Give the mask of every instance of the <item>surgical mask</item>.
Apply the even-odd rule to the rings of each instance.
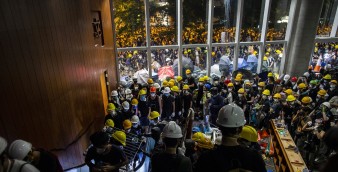
[[[232,90],[232,88],[228,88],[228,91],[231,92]]]
[[[187,74],[187,77],[191,77],[191,74]]]
[[[214,85],[218,85],[219,83],[220,82],[216,81],[215,80]]]
[[[260,87],[258,87],[258,90],[262,90],[262,88]]]
[[[143,96],[140,96],[140,101],[146,101],[146,99],[145,95],[141,95]]]
[[[243,97],[243,94],[238,94],[238,97],[241,97],[239,98]]]
[[[296,83],[297,82],[292,82],[292,85],[295,85]]]
[[[325,87],[322,85],[320,85],[319,88],[322,89]]]
[[[325,80],[324,79],[324,83],[327,83],[329,81]]]
[[[284,82],[287,82],[288,80],[289,79],[284,79]]]
[[[113,101],[114,100],[117,100],[119,98],[116,96],[112,96]]]
[[[154,97],[156,96],[156,93],[150,93],[151,96]]]
[[[293,105],[296,103],[293,101],[291,101],[290,104]]]
[[[189,92],[185,90],[183,92],[184,94],[188,94]]]
[[[246,92],[250,91],[250,89],[245,89]]]
[[[204,83],[202,82],[197,83],[201,86],[203,86]]]
[[[130,109],[129,108],[125,109],[127,108],[123,108],[124,112],[126,112]]]
[[[262,98],[265,99],[268,97],[265,95],[263,95]]]
[[[334,89],[336,86],[337,85],[329,85],[331,86],[329,87]]]
[[[168,97],[170,94],[168,93],[164,93],[164,96]]]
[[[132,123],[132,127],[135,128],[139,127],[138,126],[138,123]]]
[[[111,116],[115,116],[116,115],[116,111],[109,111],[109,113]]]
[[[235,82],[236,86],[237,85],[241,84],[239,82]]]
[[[223,89],[223,91],[222,89],[223,93],[227,93],[227,90]]]
[[[274,102],[277,102],[275,103],[279,102],[279,99],[274,99]]]
[[[150,122],[150,124],[154,125],[155,123],[155,121],[153,120],[148,121]]]
[[[134,87],[135,90],[138,90],[138,87]]]

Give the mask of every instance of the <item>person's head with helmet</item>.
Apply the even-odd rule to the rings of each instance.
[[[219,80],[221,79],[217,76],[216,75],[213,79],[213,84],[214,86],[218,86],[219,84]]]
[[[245,91],[244,88],[240,88],[237,92],[238,93],[238,97],[241,99],[242,99],[246,98],[244,96]]]
[[[242,127],[244,126],[246,122],[242,108],[241,108],[234,103],[231,103],[227,105],[222,107],[219,112],[218,115],[216,122],[218,126],[222,133],[222,145],[229,146],[235,146],[239,145],[239,144],[237,140],[239,136],[242,131]]]
[[[331,80],[330,83],[330,90],[333,91],[337,86],[337,80]]]
[[[312,104],[312,98],[308,96],[304,96],[301,100],[301,102],[302,106],[306,106],[310,105],[311,102]]]
[[[294,106],[295,104],[296,98],[292,95],[288,95],[286,99],[287,104],[290,106]]]
[[[129,133],[131,129],[132,125],[131,121],[128,119],[127,119],[123,121],[123,128],[126,133]]]
[[[122,147],[126,146],[126,133],[123,131],[115,131],[112,135],[113,141],[112,139],[112,143],[118,146],[124,146]]]
[[[133,115],[130,121],[131,121],[132,125],[133,128],[137,128],[139,125],[139,117],[137,115]]]
[[[317,87],[317,82],[318,84],[317,80],[311,80],[309,84],[309,89],[316,89]]]
[[[149,121],[151,125],[156,125],[159,121],[160,116],[159,112],[155,111],[152,111],[148,116]]]
[[[292,77],[291,80],[292,85],[298,84],[297,83],[298,80],[297,77]]]
[[[262,92],[262,98],[263,100],[267,100],[271,93],[270,94],[270,90],[266,89]]]
[[[325,98],[326,93],[327,95],[327,91],[323,89],[319,90],[317,93],[316,102],[319,102],[320,100],[324,100]]]
[[[287,75],[284,75],[283,79],[284,83],[287,83],[290,79],[290,75],[286,74]]]
[[[258,85],[258,89],[257,87],[258,91],[260,91],[260,92],[264,90],[265,86],[265,82],[259,82]]]
[[[180,126],[175,123],[177,122],[171,121],[163,128],[162,136],[164,144],[165,142],[166,148],[165,152],[171,154],[176,154],[176,149],[178,146],[180,140],[183,136],[182,131]]]
[[[239,136],[238,142],[242,145],[249,148],[254,144],[257,144],[258,140],[258,134],[256,130],[256,129],[251,126],[247,125],[245,125],[242,129],[242,130]]]
[[[118,94],[117,90],[113,90],[111,93],[111,97],[113,102],[117,102],[118,100]]]
[[[234,90],[234,84],[230,82],[230,83],[227,84],[228,92],[230,92]]]
[[[274,93],[273,99],[275,104],[277,103],[281,103],[280,102],[282,98],[281,94],[280,93],[276,93],[275,95]]]
[[[189,91],[190,89],[188,85],[183,85],[183,93],[184,95],[188,95],[191,93]]]
[[[151,78],[150,77],[147,81],[149,87],[152,87],[154,83],[153,79]]]
[[[122,104],[123,113],[124,112],[126,112],[130,110],[130,105],[128,101],[124,101]]]
[[[150,87],[150,97],[151,99],[155,99],[157,94],[156,95],[157,89],[154,87]]]
[[[204,79],[206,79],[204,77],[200,77],[198,81],[198,85],[199,87],[203,87],[204,83]]]
[[[209,91],[211,89],[211,85],[209,83],[205,83],[203,89],[205,91]]]
[[[131,101],[131,100],[133,97],[132,91],[128,88],[125,90],[126,99],[129,101]]]
[[[170,96],[171,89],[169,87],[165,87],[163,91],[162,90],[163,96],[168,97]]]
[[[191,77],[191,71],[192,70],[188,69],[185,71],[186,76],[189,78]]]
[[[139,96],[139,101],[141,101],[145,102],[147,99],[147,91],[142,89],[141,91],[140,89]]]
[[[244,88],[247,93],[250,91],[251,91],[252,85],[253,84],[249,81],[250,82],[245,82],[244,87]]]
[[[167,87],[168,85],[168,81],[166,80],[165,79],[162,83],[162,87]]]
[[[116,108],[114,104],[112,103],[108,103],[106,111],[107,111],[108,115],[115,116],[116,114]]]
[[[172,91],[174,96],[178,96],[181,91],[178,86],[174,86],[171,88],[171,92]]]
[[[302,92],[306,91],[307,87],[305,83],[299,83],[298,86],[299,91]]]
[[[8,171],[11,169],[20,169],[20,171],[29,172],[37,172],[40,170],[38,169],[29,163],[28,163],[24,161],[13,158],[14,159],[10,159],[5,151],[8,145],[8,142],[4,138],[0,136],[0,171],[3,172]],[[18,152],[21,150],[15,150]]]
[[[177,84],[178,83],[182,83],[183,81],[183,80],[182,76],[177,76],[176,79]]]
[[[323,77],[324,83],[329,83],[330,82],[332,78],[330,74],[327,74]]]
[[[115,124],[113,120],[111,119],[107,119],[105,122],[105,127],[109,127],[114,128]]]

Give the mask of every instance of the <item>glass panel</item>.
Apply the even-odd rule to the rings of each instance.
[[[259,41],[260,39],[261,30],[263,18],[264,10],[264,0],[245,0],[243,9],[242,28],[240,40],[242,42],[244,42]]]
[[[231,74],[233,71],[233,66],[234,50],[234,46],[221,46],[219,47],[215,47],[213,48],[211,66],[211,70],[210,75],[212,78],[215,74],[216,75],[221,78],[223,76],[224,76],[230,80]]]
[[[239,53],[238,64],[237,63],[238,69],[241,69],[249,71],[256,74],[257,70],[259,54],[259,46],[257,45],[246,46],[242,45],[239,49]],[[264,70],[264,67],[263,68]]]
[[[138,72],[138,76],[142,76],[143,78],[147,78],[143,80],[146,81],[149,76],[148,73],[149,75],[147,64],[147,54],[146,56],[147,50],[142,50],[144,51],[128,51],[118,52],[118,64],[120,76],[120,80],[126,80],[127,77],[131,78],[132,77],[133,77],[136,72]],[[139,83],[142,80],[140,79]]]
[[[177,36],[176,28],[177,30],[176,15],[176,1],[171,0],[173,1],[150,1],[150,15],[151,37],[151,41],[152,39],[151,45],[177,45],[177,39],[176,34]]]
[[[207,71],[206,70],[207,48],[205,47],[198,47],[196,48],[185,48],[183,52],[182,63],[182,74],[184,78],[186,77],[185,73],[187,69],[191,70],[192,74],[192,76],[196,79],[197,79],[201,76],[202,76],[206,75]]]
[[[313,68],[314,70],[319,71],[320,68],[324,68],[327,67],[327,64],[331,64],[329,65],[333,68],[337,66],[337,58],[338,42],[328,42],[326,43],[315,43],[315,46],[313,54],[311,59],[309,63]],[[318,59],[322,59],[322,60],[318,62]]]
[[[183,44],[200,44],[207,43],[207,19],[208,13],[207,9],[208,5],[207,0],[184,0],[183,5],[183,33],[182,37],[183,41]]]
[[[234,42],[235,42],[236,22],[237,5],[237,1],[229,0],[226,0],[222,1],[214,1],[214,6],[213,37],[213,42],[219,43]]]
[[[320,37],[329,37],[332,27],[334,19],[338,4],[338,0],[325,0],[323,6],[320,17],[317,29],[317,36]]]
[[[152,60],[151,64],[152,68],[152,77],[156,83],[164,80],[168,78],[173,78],[178,75],[178,66],[177,49],[161,49],[157,50],[152,50],[151,53]]]
[[[145,37],[146,33],[145,28],[145,18],[144,3],[143,1],[127,0],[114,0],[114,19],[116,35],[116,44],[117,48],[126,47],[132,47],[145,46]]]
[[[263,60],[264,62],[263,61],[264,66],[266,64],[268,68],[268,70],[273,72],[275,75],[279,73],[280,69],[280,65],[283,58],[286,58],[283,55],[284,44],[267,44],[265,47],[265,51],[266,53]]]
[[[275,0],[271,1],[270,13],[268,21],[267,41],[278,40],[284,40],[285,38],[286,29],[288,21],[290,6],[291,0],[287,0],[279,1],[277,1]]]

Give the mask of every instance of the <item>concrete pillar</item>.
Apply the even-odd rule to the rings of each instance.
[[[285,73],[297,76],[301,76],[307,70],[313,49],[314,45],[314,41],[322,7],[324,0],[298,0],[300,4],[299,3],[298,10],[298,16],[296,11],[294,18],[295,20],[291,33],[291,36],[287,46],[288,48],[288,56],[286,60],[285,67]]]

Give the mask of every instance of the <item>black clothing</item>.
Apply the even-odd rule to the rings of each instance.
[[[192,77],[188,78],[186,78],[186,83],[187,81],[188,85],[190,85],[194,84],[194,86],[192,87],[190,87],[190,91],[193,92],[193,89],[194,91],[197,87],[196,83],[195,83],[195,79]]]
[[[151,162],[152,172],[192,172],[192,166],[191,162],[189,158],[182,155],[176,154],[178,155],[174,155],[166,153],[159,153],[152,156]]]
[[[173,112],[173,103],[175,100],[174,96],[170,95],[168,96],[162,95],[162,98],[163,104],[161,117],[162,119],[167,118],[171,116]]]
[[[192,100],[192,95],[191,93],[187,94],[182,93],[184,94],[182,94],[183,107],[184,111],[183,116],[186,117],[187,117],[190,107]]]
[[[211,120],[210,122],[214,124],[216,124],[216,120],[218,115],[219,110],[225,105],[223,100],[224,98],[220,95],[215,95],[217,96],[213,96],[210,98],[208,103],[210,103],[210,110]]]
[[[196,164],[196,172],[211,172],[215,171],[224,172],[235,169],[239,168],[256,172],[266,172],[265,163],[259,153],[244,147],[240,146],[224,146],[222,145],[211,151],[201,155]]]
[[[141,117],[147,117],[149,113],[149,109],[148,102],[146,101],[139,101],[138,108],[139,112],[141,113]]]
[[[87,165],[91,168],[94,167],[98,167],[102,166],[106,164],[113,165],[115,165],[127,160],[127,158],[124,152],[119,147],[115,145],[111,145],[111,148],[109,152],[104,154],[99,154],[96,152],[96,148],[94,147],[89,148],[89,149],[85,158],[85,161]],[[119,169],[116,169],[112,171],[115,172],[119,172]],[[90,161],[93,160],[96,162],[94,164]]]
[[[149,96],[148,101],[148,105],[151,109],[151,111],[156,111],[160,113],[160,107],[159,96],[155,95],[157,96],[153,99]]]
[[[33,164],[36,168],[40,170],[40,172],[63,172],[63,169],[56,155],[52,154],[52,153],[47,151],[43,149],[38,149],[36,150],[40,152],[40,159],[38,163],[39,164],[34,164],[34,161]]]
[[[289,80],[286,82],[283,80],[281,84],[282,84],[282,88],[283,87],[286,89],[292,89],[292,84],[290,80]]]
[[[178,112],[182,110],[182,99],[180,95],[176,95],[175,98],[175,112],[177,116],[178,114]]]
[[[318,90],[319,92],[319,87],[316,87],[312,89],[309,89],[309,98],[310,96],[312,100],[315,101],[317,96]]]
[[[336,86],[336,88],[332,90],[330,88],[327,93],[329,95],[327,99],[328,100],[329,100],[333,97],[338,95],[338,89]]]

